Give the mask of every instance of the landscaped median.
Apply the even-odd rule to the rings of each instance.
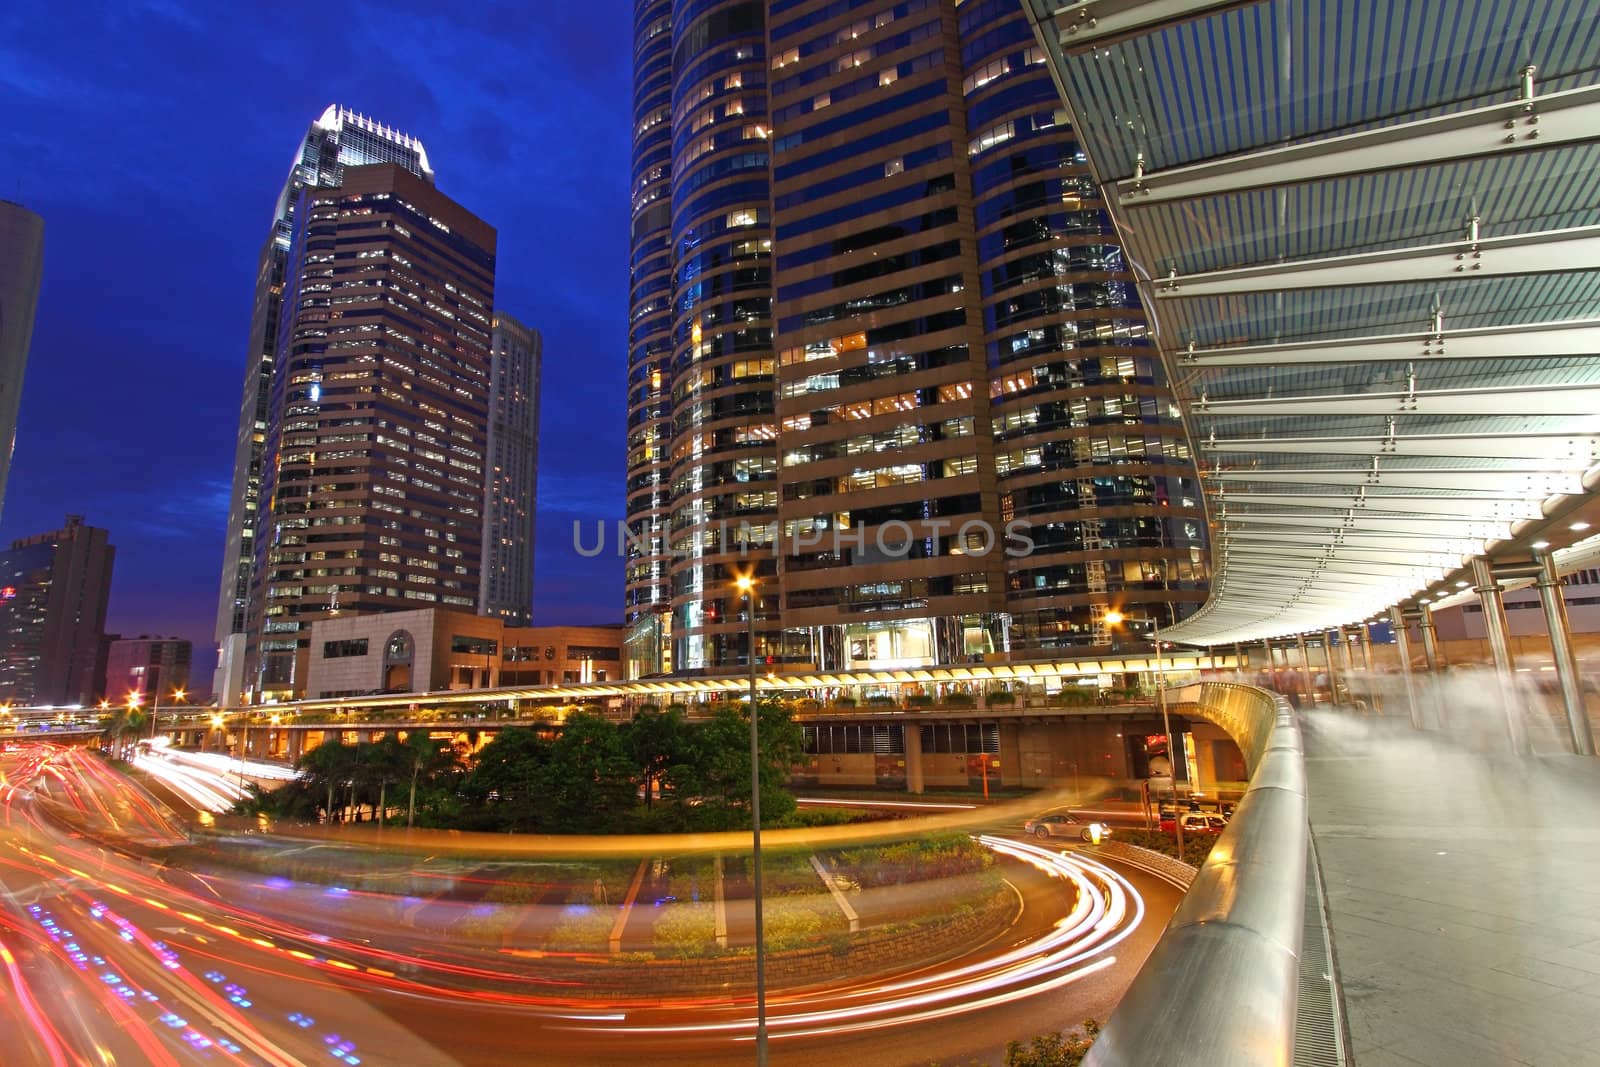
[[[571,985],[571,991],[594,997],[648,997],[663,992],[707,994],[749,983],[753,956],[752,870],[746,853],[473,860],[462,856],[425,858],[373,849],[216,837],[163,857],[192,871],[231,876],[252,909],[270,911],[277,900],[292,915],[295,898],[359,894],[341,917],[353,925],[396,922],[412,934],[462,952],[492,954],[507,971]],[[783,848],[764,852],[763,905],[768,986],[797,988],[852,976],[883,975],[953,957],[991,941],[1016,918],[1020,900],[1002,877],[992,852],[964,833],[947,832],[910,840],[826,848]]]

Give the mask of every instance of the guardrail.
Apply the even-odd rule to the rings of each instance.
[[[1193,700],[1199,714],[1226,730],[1238,744],[1251,771],[1249,787],[1159,941],[1084,1061],[1091,1067],[1182,1067],[1196,1063],[1216,1067],[1249,1067],[1290,1064],[1294,1046],[1308,839],[1304,762],[1299,727],[1287,702],[1264,689],[1225,683],[1205,683],[1185,691],[1180,699]]]

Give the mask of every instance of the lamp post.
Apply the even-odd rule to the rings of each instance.
[[[245,761],[248,749],[248,737],[250,721],[250,712],[247,707],[242,714],[242,723],[240,735],[238,760],[239,788],[241,794],[245,794]]]
[[[151,723],[150,738],[153,742],[157,731],[157,721],[159,706],[159,687],[151,687],[152,706],[150,716]],[[181,688],[174,690],[173,697],[174,701],[181,701],[185,695],[185,691]],[[135,700],[131,696],[130,701]]]
[[[758,1067],[765,1067],[768,1063],[768,1042],[764,982],[764,931],[759,768],[759,747],[756,650],[754,620],[754,578],[748,574],[737,577],[736,586],[743,595],[747,607],[749,682],[753,864],[754,934],[755,949],[757,1022],[756,1039],[756,1059]]]
[[[1166,700],[1165,683],[1158,623],[1153,617],[1150,621],[1150,638],[1154,646],[1157,695],[1168,751],[1170,792],[1172,799],[1178,859],[1182,862],[1184,855],[1184,842],[1182,816],[1179,810],[1176,783],[1177,753]],[[1115,626],[1124,621],[1125,617],[1121,612],[1114,610],[1106,613],[1105,620],[1108,625]]]

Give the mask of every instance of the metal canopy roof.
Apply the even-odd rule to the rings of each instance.
[[[1200,464],[1213,542],[1214,594],[1201,611],[1165,633],[1175,640],[1208,645],[1323,629],[1369,618],[1454,574],[1469,557],[1521,542],[1585,501],[1600,480],[1600,23],[1589,0],[1271,0],[1247,4],[1188,0],[1021,0],[1048,55],[1071,120],[1125,244]]]

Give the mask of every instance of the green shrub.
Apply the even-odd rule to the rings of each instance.
[[[484,899],[489,902],[514,905],[524,905],[536,900],[544,887],[513,879],[496,881],[484,895]]]
[[[934,697],[930,694],[912,694],[906,698],[905,703],[907,707],[931,707],[934,703]]]
[[[504,908],[477,906],[452,926],[452,936],[472,942],[487,943],[495,947],[501,947],[505,936],[516,923],[517,917],[515,913]]]
[[[823,920],[809,904],[796,901],[778,900],[768,902],[764,910],[764,937],[766,948],[770,951],[781,951],[806,947],[818,941],[823,929]]]
[[[691,958],[715,955],[720,949],[715,939],[715,916],[713,905],[693,903],[676,903],[663,906],[654,923],[654,940],[658,950],[667,955],[682,958]]]
[[[948,694],[944,699],[944,703],[948,706],[954,708],[974,708],[975,700],[971,694],[962,692]]]
[[[1050,1033],[1037,1036],[1026,1045],[1014,1040],[1007,1043],[1006,1050],[1005,1067],[1079,1067],[1084,1061],[1099,1031],[1099,1024],[1093,1020],[1086,1020],[1079,1031]]]
[[[833,702],[834,707],[839,708],[853,708],[857,707],[857,699],[847,696],[841,696]]]
[[[551,929],[546,945],[547,950],[562,952],[603,952],[608,949],[610,932],[615,923],[617,913],[613,907],[567,906]]]
[[[991,705],[1011,705],[1015,703],[1016,698],[1014,693],[1008,689],[993,689],[986,694],[986,702]]]
[[[870,707],[894,707],[896,704],[895,698],[883,695],[875,695],[867,697],[867,705]]]
[[[1113,840],[1155,851],[1177,859],[1177,841],[1175,833],[1137,829],[1127,830],[1117,829]],[[1205,860],[1219,835],[1190,833],[1185,835],[1183,861],[1197,867]]]

